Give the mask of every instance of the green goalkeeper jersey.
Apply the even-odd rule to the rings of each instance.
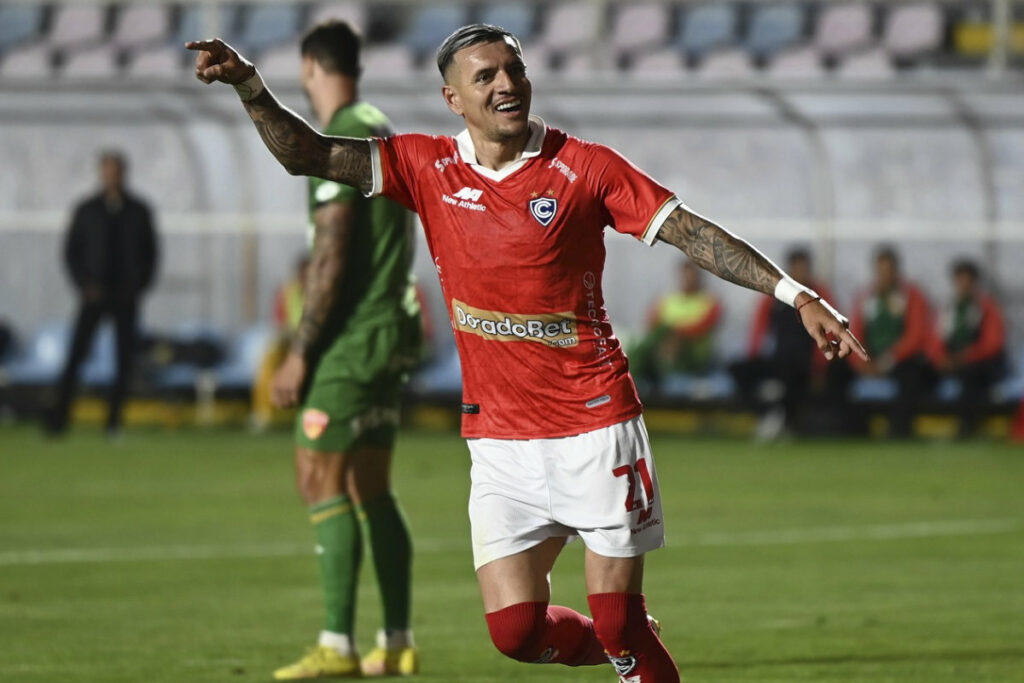
[[[354,187],[318,178],[309,178],[309,209],[310,213],[309,242],[312,246],[314,215],[319,207],[330,202],[350,202],[356,205],[355,219],[344,263],[344,270],[337,303],[329,318],[324,337],[325,348],[316,350],[322,354],[341,337],[390,323],[405,329],[419,326],[419,307],[410,270],[413,254],[412,215],[400,205],[386,198],[366,198]],[[328,135],[364,138],[391,134],[390,122],[381,111],[369,103],[358,101],[338,110],[323,132]],[[418,355],[418,349],[402,349],[402,355]]]

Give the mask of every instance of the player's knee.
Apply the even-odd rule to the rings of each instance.
[[[546,628],[546,606],[540,603],[520,603],[486,615],[489,631],[493,644],[502,654],[517,661],[530,662],[536,661],[540,656],[539,648]]]
[[[342,491],[340,474],[337,467],[330,461],[330,457],[317,454],[307,454],[297,458],[296,475],[296,486],[300,496],[308,506],[340,495]]]

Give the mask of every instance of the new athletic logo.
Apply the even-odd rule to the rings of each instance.
[[[538,197],[530,200],[529,204],[529,208],[533,216],[542,226],[547,227],[552,221],[556,215],[558,203],[554,197]]]
[[[452,299],[452,311],[456,330],[477,335],[489,340],[508,342],[517,341],[527,341],[540,342],[550,346],[563,347],[575,346],[579,343],[576,315],[571,312],[536,314],[521,314],[490,311],[473,307],[456,299]]]
[[[463,188],[453,195],[456,198],[474,202],[478,201],[483,194],[483,190],[471,188],[467,186]]]
[[[465,186],[453,195],[442,194],[442,199],[445,203],[463,208],[481,212],[486,211],[486,206],[477,202],[482,196],[483,190]]]

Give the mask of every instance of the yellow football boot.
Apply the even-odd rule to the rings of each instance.
[[[409,676],[419,673],[419,662],[417,650],[412,646],[393,649],[388,649],[381,647],[374,648],[363,660],[362,665],[363,675],[367,677],[394,676]]]
[[[330,646],[318,645],[308,650],[305,656],[293,664],[277,669],[273,674],[274,680],[294,680],[338,677],[361,678],[361,670],[360,661],[358,655],[343,656]]]

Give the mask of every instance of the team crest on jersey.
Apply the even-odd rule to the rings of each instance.
[[[533,216],[542,226],[546,227],[551,223],[555,216],[557,211],[558,203],[556,198],[548,196],[531,199],[529,203],[529,208]]]
[[[302,415],[302,425],[305,436],[311,440],[316,440],[322,435],[329,423],[330,419],[326,413],[320,410],[314,409],[306,409]]]
[[[636,657],[627,653],[623,656],[615,657],[608,654],[608,659],[612,664],[617,674],[623,678],[633,671],[637,665]]]

